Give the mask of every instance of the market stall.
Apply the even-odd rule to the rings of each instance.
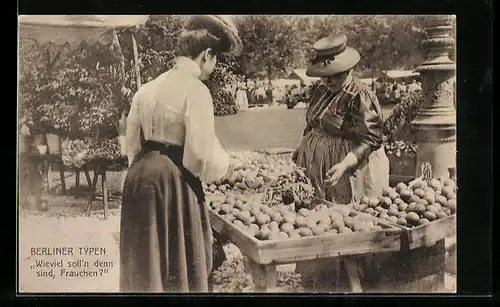
[[[456,229],[456,205],[457,189],[454,171],[454,109],[448,100],[450,77],[453,73],[454,66],[441,51],[430,54],[430,58],[419,68],[424,81],[425,103],[413,126],[418,135],[418,164],[413,177],[403,182],[396,182],[375,197],[364,197],[350,204],[335,204],[313,197],[312,187],[302,171],[291,163],[290,152],[282,153],[278,152],[235,156],[241,161],[234,175],[223,182],[204,183],[212,226],[217,233],[236,245],[244,256],[246,269],[252,274],[256,291],[276,291],[276,267],[283,264],[330,259],[346,272],[350,292],[364,292],[367,283],[398,292],[418,292],[441,291],[444,281],[445,239],[454,236]],[[91,17],[85,22],[78,15],[74,18],[57,16],[58,22],[48,22],[44,37],[57,34],[52,42],[71,45],[83,40],[108,42],[116,45],[116,28],[132,26],[145,21],[148,17],[139,17],[141,21],[124,25],[101,16]],[[126,159],[112,163],[103,158],[81,166],[92,191],[87,208],[88,215],[96,195],[97,181],[101,177],[105,219],[108,213],[106,171],[126,169]],[[442,47],[444,42],[449,42],[446,35],[439,33],[440,38],[433,40],[433,35],[449,28],[449,20],[437,19],[429,27],[427,44],[434,49],[433,42]],[[26,37],[34,39],[43,32],[38,30],[48,20],[44,17],[21,21]],[[61,158],[49,150],[31,155],[34,161],[45,161]],[[135,40],[132,36],[137,85],[142,85],[138,69],[139,57]],[[88,169],[94,169],[94,178],[90,178]],[[72,35],[71,28],[79,29]],[[61,181],[64,190],[64,175]]]
[[[73,15],[21,15],[19,19],[19,37],[21,42],[31,42],[35,48],[45,50],[48,69],[49,73],[51,65],[59,58],[63,51],[78,49],[83,42],[88,46],[96,44],[109,45],[111,51],[119,60],[120,73],[124,74],[124,60],[115,30],[120,29],[134,27],[143,23],[147,20],[147,16],[138,15],[134,16],[88,15],[83,16]],[[51,163],[57,163],[61,176],[62,191],[65,192],[66,188],[63,170],[64,166],[61,159],[61,138],[55,134],[56,142],[49,142],[50,132],[45,135],[45,144],[36,145],[35,152],[23,150],[23,154],[29,159],[22,158],[24,162],[33,161],[37,164],[43,164],[43,173],[47,183],[46,188],[51,189],[50,170]],[[87,164],[76,168],[77,176],[81,170],[85,175],[94,196],[98,177],[101,176],[102,181],[105,218],[107,217],[107,193],[105,189],[105,168],[94,168],[94,178],[91,182]],[[24,144],[25,134],[20,134],[20,143]],[[56,53],[51,53],[51,49],[57,49]],[[90,200],[89,209],[92,202]]]
[[[323,200],[309,199],[307,177],[293,175],[301,172],[271,166],[261,158],[243,158],[240,171],[226,182],[207,184],[205,188],[209,197],[210,215],[214,229],[238,247],[244,255],[247,269],[252,274],[257,291],[276,291],[276,266],[286,263],[294,263],[311,260],[336,259],[343,264],[347,273],[350,292],[363,292],[363,279],[370,275],[378,284],[379,290],[394,292],[443,292],[444,286],[446,252],[445,239],[453,238],[456,233],[456,205],[457,189],[454,168],[454,109],[449,90],[455,64],[445,56],[448,46],[442,42],[452,45],[453,41],[449,36],[451,19],[439,17],[430,18],[426,46],[433,51],[423,65],[418,68],[423,78],[424,101],[413,126],[418,135],[417,162],[414,178],[385,188],[381,195],[362,198],[355,203],[335,205]],[[386,259],[373,266],[368,259],[374,255]],[[255,200],[256,193],[264,194],[261,199]],[[438,140],[429,138],[436,135],[444,136]],[[442,106],[446,106],[446,112],[442,112]]]
[[[456,186],[453,180],[445,178],[431,178],[431,170],[425,170],[423,176],[406,183],[401,182],[392,187],[387,187],[378,197],[363,197],[360,201],[349,204],[334,204],[314,197],[313,189],[303,171],[288,160],[290,153],[246,153],[233,156],[239,161],[235,176],[226,181],[204,185],[213,229],[238,247],[243,254],[247,271],[253,275],[256,291],[279,291],[276,287],[276,267],[285,264],[307,261],[333,260],[347,275],[346,281],[350,292],[362,292],[364,287],[401,292],[441,291],[443,286],[445,253],[444,239],[454,236],[456,225]],[[332,276],[332,280],[338,280],[339,276]]]

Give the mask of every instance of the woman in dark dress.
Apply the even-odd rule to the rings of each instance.
[[[301,142],[293,158],[298,165],[304,167],[317,192],[317,196],[337,204],[347,204],[358,200],[363,196],[373,196],[380,195],[383,188],[389,185],[389,163],[382,144],[383,115],[375,94],[353,75],[353,69],[360,59],[359,52],[347,46],[347,37],[343,35],[325,37],[313,45],[317,55],[307,68],[306,74],[311,77],[320,77],[321,81],[311,89],[309,105],[306,115],[306,125]],[[307,263],[298,264],[296,269],[305,275],[313,271],[331,274],[331,264],[319,269],[318,262],[310,263],[316,269],[305,270]]]
[[[317,55],[307,69],[307,75],[313,77],[321,77],[321,81],[311,89],[309,105],[306,115],[306,125],[301,143],[294,156],[296,163],[305,168],[320,198],[339,204],[346,204],[359,199],[365,195],[380,195],[382,188],[388,185],[389,175],[388,160],[382,145],[383,114],[375,94],[353,75],[352,69],[360,60],[359,52],[345,45],[348,39],[345,35],[326,37],[315,44]]]
[[[127,121],[126,142],[130,166],[124,187],[121,214],[120,243],[120,287],[122,292],[207,292],[209,288],[209,276],[213,268],[212,251],[213,238],[208,213],[205,204],[201,181],[211,182],[230,176],[232,162],[215,134],[212,98],[208,89],[202,82],[211,75],[217,60],[217,54],[224,52],[238,52],[242,47],[235,27],[228,18],[211,15],[190,17],[178,42],[178,57],[174,68],[141,87],[135,95]]]

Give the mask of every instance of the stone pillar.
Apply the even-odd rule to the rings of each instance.
[[[415,71],[421,73],[422,81],[423,101],[415,119],[411,124],[412,129],[415,134],[417,142],[417,160],[416,177],[421,175],[421,164],[430,162],[433,177],[449,177],[448,168],[456,166],[456,114],[454,101],[455,97],[454,90],[455,63],[449,57],[449,50],[455,46],[454,40],[450,35],[455,16],[429,16],[426,31],[426,38],[422,42],[425,49],[428,53],[427,58]]]

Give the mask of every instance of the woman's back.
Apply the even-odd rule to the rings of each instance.
[[[190,72],[188,63],[187,65],[180,60],[181,69],[175,67],[161,75],[152,81],[144,85],[137,94],[140,101],[140,119],[142,126],[145,139],[177,145],[183,145],[185,133],[185,127],[184,120],[188,93],[195,91],[201,92],[208,91],[205,85]]]

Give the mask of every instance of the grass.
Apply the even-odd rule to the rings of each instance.
[[[215,119],[216,133],[224,147],[231,151],[258,150],[272,148],[294,148],[298,146],[305,124],[305,110],[301,109],[270,109],[263,111],[252,111],[240,112],[232,116],[220,117]]]
[[[225,148],[232,151],[255,150],[274,148],[283,148],[292,149],[296,148],[299,144],[305,124],[305,109],[267,109],[264,111],[252,111],[240,112],[232,116],[216,117],[215,122],[216,133]],[[383,113],[386,118],[395,106],[392,105],[382,107]]]

